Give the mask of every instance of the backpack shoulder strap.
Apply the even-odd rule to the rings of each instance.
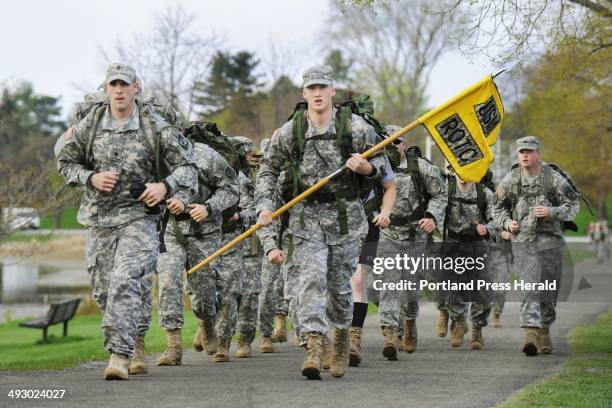
[[[305,142],[305,135],[308,127],[307,110],[300,108],[295,111],[295,112],[292,118],[293,122],[293,129],[292,131],[295,142],[294,145],[294,149],[297,153],[297,156],[293,159],[298,159],[300,163],[304,154]]]
[[[97,132],[98,127],[107,106],[107,104],[101,103],[94,108],[90,109],[86,117],[86,124],[84,130],[84,134],[87,138],[87,142],[85,154],[86,163],[87,167],[91,169],[93,161],[92,152],[93,145]]]
[[[450,214],[450,203],[454,200],[455,196],[456,186],[456,181],[455,177],[451,175],[451,176],[447,177],[447,187],[448,203],[445,210],[445,215],[443,227],[443,241],[447,240],[446,239],[448,221]]]
[[[558,200],[555,192],[553,186],[553,171],[555,171],[551,165],[545,163],[542,167],[542,186],[544,193],[553,206],[558,206]]]
[[[477,183],[475,184],[477,195],[477,205],[483,221],[483,223],[486,222],[487,203],[487,199],[484,185],[481,183]]]
[[[335,124],[336,130],[336,144],[340,150],[345,160],[349,158],[352,144],[352,118],[353,110],[351,105],[342,105],[337,108],[337,115]]]
[[[161,181],[163,177],[162,170],[164,169],[169,173],[171,168],[169,164],[165,159],[161,158],[160,150],[161,140],[161,130],[174,126],[164,121],[161,121],[162,125],[160,126],[152,119],[151,108],[148,104],[142,104],[137,101],[139,109],[139,116],[140,122],[143,128],[146,141],[152,151],[154,158],[154,164],[157,181]]]

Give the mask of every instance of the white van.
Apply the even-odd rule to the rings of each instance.
[[[3,208],[3,223],[7,224],[8,229],[13,230],[36,229],[40,229],[40,217],[36,209],[27,207],[21,208]]]

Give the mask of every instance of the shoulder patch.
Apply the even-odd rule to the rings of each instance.
[[[567,186],[565,190],[565,194],[568,199],[572,201],[574,201],[578,199],[578,195],[576,191],[574,189],[569,186]]]
[[[234,180],[236,176],[236,173],[230,166],[226,167],[224,172],[227,178]]]
[[[185,151],[186,149],[187,151],[189,142],[188,141],[183,135],[179,133],[177,136],[179,144]]]

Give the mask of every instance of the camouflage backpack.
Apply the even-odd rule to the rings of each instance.
[[[192,121],[185,124],[183,130],[183,134],[190,140],[195,143],[202,143],[207,145],[217,152],[227,161],[237,175],[241,168],[240,154],[236,149],[230,139],[221,132],[216,123],[203,121]],[[237,204],[228,208],[222,212],[223,221],[227,224],[228,221],[235,213],[241,211]]]
[[[209,146],[223,156],[237,174],[240,169],[240,155],[229,138],[220,130],[216,123],[204,121],[192,121],[186,123],[183,128],[183,135],[193,142],[203,143]]]

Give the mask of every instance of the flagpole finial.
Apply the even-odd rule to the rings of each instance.
[[[503,68],[497,72],[492,75],[493,80],[494,79],[499,75],[503,73],[507,70],[507,67],[505,67]]]

